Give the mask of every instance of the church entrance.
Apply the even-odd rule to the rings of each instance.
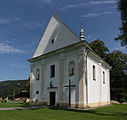
[[[50,104],[51,106],[55,106],[55,104],[56,98],[55,100],[56,96],[56,93],[54,92],[50,92]]]

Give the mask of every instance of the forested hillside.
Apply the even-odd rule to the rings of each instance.
[[[15,94],[16,94],[22,91],[24,87],[28,82],[28,80],[13,80],[15,81],[11,80],[7,80],[9,81],[4,81],[0,82],[0,97],[4,97],[2,98],[8,97],[12,97],[14,93]]]

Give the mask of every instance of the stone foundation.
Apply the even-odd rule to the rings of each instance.
[[[92,103],[87,104],[89,105],[83,104],[71,104],[71,108],[75,108],[84,109],[90,107],[98,107],[108,105],[110,105],[110,101],[106,101],[108,102],[104,102]],[[33,105],[48,105],[48,102],[46,101],[41,102],[43,101],[30,101],[30,104]],[[68,103],[56,103],[56,106],[59,107],[67,108],[68,107]]]
[[[111,103],[107,101],[108,102],[102,102],[94,103],[90,103],[89,102],[88,107],[96,107],[108,105]]]
[[[57,103],[57,106],[60,107],[68,107],[68,103]]]
[[[84,109],[88,107],[86,106],[88,105],[79,103],[78,106],[79,109]]]
[[[30,104],[33,105],[48,105],[48,102],[46,100],[45,102],[39,101],[30,101]]]

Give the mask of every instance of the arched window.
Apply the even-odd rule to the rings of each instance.
[[[36,71],[36,80],[40,80],[40,70],[38,68]]]
[[[75,66],[74,61],[70,61],[69,66],[69,76],[73,76],[75,72]]]
[[[103,70],[103,84],[105,84],[105,72]]]
[[[96,80],[96,72],[94,64],[93,67],[93,80]]]

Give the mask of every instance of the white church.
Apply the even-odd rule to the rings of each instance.
[[[88,43],[85,40],[84,30],[81,29],[79,38],[59,17],[53,14],[41,39],[35,52],[33,56],[29,61],[31,63],[30,84],[30,100],[31,104],[35,104],[48,105],[65,107],[69,106],[73,108],[79,108],[96,107],[110,104],[110,66],[104,61],[90,48]]]

